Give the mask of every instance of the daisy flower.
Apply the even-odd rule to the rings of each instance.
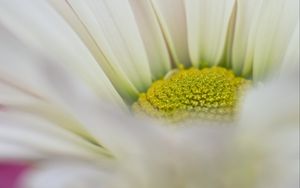
[[[228,188],[297,187],[299,179],[299,66],[299,0],[98,0],[25,0],[0,1],[0,54],[1,58],[0,77],[0,161],[9,163],[20,162],[27,164],[26,171],[19,183],[21,188],[162,188]]]

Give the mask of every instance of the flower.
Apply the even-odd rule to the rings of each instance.
[[[146,188],[217,187],[296,187],[299,173],[296,168],[299,162],[298,123],[299,125],[298,72],[292,69],[298,69],[299,57],[299,2],[295,0],[254,0],[200,1],[186,0],[132,0],[124,1],[110,0],[62,1],[58,0],[28,1],[24,2],[13,0],[0,3],[0,50],[2,60],[0,70],[0,152],[0,158],[4,160],[21,160],[33,163],[32,171],[21,181],[29,188],[82,187]],[[139,95],[155,85],[154,80],[165,80],[171,76],[181,75],[180,66],[189,67],[202,71],[204,67],[221,66],[225,68],[207,68],[218,76],[224,69],[231,70],[239,77],[253,80],[254,87],[248,91],[237,119],[229,125],[212,126],[206,122],[185,122],[185,126],[173,127],[163,126],[164,122],[132,116],[130,106],[138,100]],[[212,84],[221,85],[212,79],[208,70],[208,79]],[[184,71],[190,79],[190,70]],[[196,75],[205,74],[192,72]]]

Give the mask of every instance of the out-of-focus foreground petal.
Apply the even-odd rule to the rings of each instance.
[[[99,95],[76,74],[76,72],[69,70],[69,66],[65,66],[59,62],[48,58],[42,54],[28,48],[2,27],[0,27],[1,36],[1,54],[0,81],[0,86],[1,90],[0,97],[0,136],[1,134],[0,155],[0,159],[9,159],[20,158],[33,160],[47,157],[64,155],[65,156],[95,158],[95,154],[99,157],[107,154],[104,149],[85,129],[80,121],[72,113],[72,104],[76,103],[77,98],[81,98],[88,101],[100,100]],[[123,106],[121,101],[118,102],[118,97],[111,100],[112,103]],[[110,96],[114,96],[111,92]]]
[[[108,188],[109,182],[113,181],[113,169],[107,166],[102,166],[98,164],[79,161],[73,160],[54,160],[50,162],[45,162],[37,166],[33,167],[33,172],[28,174],[23,177],[24,182],[25,182],[21,188],[65,188],[69,187],[76,188]],[[56,178],[54,179],[48,177],[50,177]]]
[[[1,51],[3,52],[1,55],[2,60],[0,69],[2,77],[12,82],[23,82],[28,81],[23,79],[31,79],[30,85],[34,81],[35,84],[39,83],[39,79],[34,80],[36,73],[41,74],[37,71],[40,66],[50,62],[40,63],[40,58],[51,58],[46,60],[54,61],[58,66],[65,66],[83,80],[94,92],[105,100],[109,100],[113,103],[116,101],[121,101],[120,97],[104,73],[86,47],[63,19],[52,9],[50,5],[43,1],[33,2],[26,2],[14,0],[8,2],[4,1],[0,1],[0,10],[1,32],[6,32],[1,34]],[[28,48],[34,49],[39,54],[43,55],[36,58],[36,55],[29,52]],[[16,38],[24,42],[22,46],[17,42]],[[10,34],[6,34],[8,31],[12,32],[15,38]],[[27,62],[23,63],[22,58]],[[38,86],[42,87],[43,83]],[[36,90],[38,88],[31,88]]]
[[[177,128],[159,126],[158,124],[150,121],[141,121],[117,112],[114,108],[105,111],[93,103],[87,108],[94,109],[91,114],[84,109],[78,114],[85,123],[86,128],[115,156],[115,165],[111,169],[113,173],[106,173],[109,178],[104,180],[99,179],[99,185],[103,181],[107,188],[178,188],[185,187],[196,188],[200,187],[215,188],[260,188],[264,187],[287,188],[296,188],[298,184],[299,147],[298,106],[298,73],[282,77],[270,83],[264,87],[258,87],[247,96],[240,120],[236,126],[218,127],[209,125],[185,126]],[[54,181],[59,172],[52,174],[47,172],[53,168],[50,167],[38,172],[46,175],[29,176],[34,179],[27,179],[28,183],[34,185],[38,182]],[[281,100],[286,93],[291,94],[287,100]],[[113,111],[116,118],[112,118],[109,111]],[[60,188],[65,188],[69,184],[61,184]],[[99,172],[106,168],[99,167]],[[85,166],[92,171],[93,167]],[[97,174],[95,171],[91,177]],[[41,181],[38,177],[42,177]]]

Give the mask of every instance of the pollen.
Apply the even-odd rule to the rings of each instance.
[[[172,122],[176,122],[189,119],[199,119],[213,121],[218,120],[222,121],[227,120],[232,121],[236,113],[239,100],[242,94],[250,84],[250,81],[240,77],[238,77],[231,71],[221,67],[212,67],[203,69],[191,68],[187,69],[181,68],[171,73],[163,79],[155,81],[145,93],[141,93],[137,101],[132,106],[133,111],[138,114],[144,114],[156,118],[168,120]]]

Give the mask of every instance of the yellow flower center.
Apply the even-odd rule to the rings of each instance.
[[[240,77],[236,77],[232,71],[219,67],[213,67],[211,68],[205,68],[200,70],[196,68],[191,68],[187,69],[181,68],[165,78],[154,82],[146,93],[141,93],[138,101],[133,104],[132,108],[134,112],[148,115],[152,117],[160,118],[170,120],[173,122],[194,118],[205,120],[232,120],[234,116],[241,91],[245,91],[245,87],[249,86],[250,81]]]

